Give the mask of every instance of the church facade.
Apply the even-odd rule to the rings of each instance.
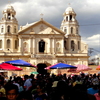
[[[63,14],[63,20],[62,20],[60,29],[59,29],[47,22],[42,18],[39,21],[31,23],[32,24],[27,24],[24,26],[20,26],[20,29],[18,29],[18,22],[16,18],[16,12],[13,7],[14,6],[8,5],[3,11],[3,17],[1,18],[0,25],[0,63],[7,61],[21,59],[31,63],[32,64],[38,66],[38,69],[42,64],[43,69],[47,66],[49,66],[60,62],[72,65],[81,64],[88,65],[88,45],[85,43],[81,41],[81,37],[79,33],[79,25],[77,20],[76,19],[76,14],[73,9],[72,7],[68,7]],[[42,70],[41,67],[40,70]]]

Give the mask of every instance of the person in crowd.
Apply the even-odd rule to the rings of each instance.
[[[96,99],[96,100],[100,100],[100,85],[99,83],[98,90],[99,88],[98,93],[95,93],[94,95]]]
[[[17,100],[33,100],[32,95],[29,91],[23,91],[21,92],[20,92],[18,97]]]
[[[87,93],[93,95],[96,93],[98,93],[99,89],[98,90],[98,85],[91,85],[93,86],[87,89]]]
[[[0,85],[0,92],[3,98],[4,96],[5,98],[5,90],[3,85],[1,83]]]
[[[48,100],[48,96],[47,95],[44,91],[43,87],[45,87],[41,84],[38,84],[36,87],[36,92],[33,96],[33,100]]]
[[[7,85],[9,84],[5,85],[6,95],[6,99],[4,100],[17,100],[18,94],[19,94],[18,90],[18,86],[13,84],[11,84]]]
[[[58,80],[57,87],[53,90],[55,91],[52,91],[49,99],[52,100],[69,100],[69,94],[70,90],[67,85],[65,81],[61,80],[59,82]]]
[[[25,75],[24,78],[25,82],[24,83],[24,87],[25,91],[30,91],[32,86],[32,83],[28,75]]]

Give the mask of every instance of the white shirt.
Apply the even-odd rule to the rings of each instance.
[[[27,79],[24,83],[25,88],[26,86],[26,92],[29,88],[30,87],[32,86],[31,80],[30,82],[30,79]]]

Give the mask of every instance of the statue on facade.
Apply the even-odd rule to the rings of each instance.
[[[57,52],[61,52],[61,47],[60,43],[57,43],[56,50]]]
[[[24,48],[24,52],[28,52],[28,47],[26,46],[28,46],[26,42],[24,44],[23,50]]]

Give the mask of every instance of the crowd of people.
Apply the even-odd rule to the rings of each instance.
[[[87,74],[81,73],[78,75],[69,75],[65,74],[61,75],[53,75],[55,74],[50,75],[49,73],[45,74],[42,74],[44,75],[38,74],[35,78],[33,74],[29,75],[24,75],[24,77],[16,76],[12,77],[12,75],[7,81],[4,76],[0,76],[0,100],[100,100],[100,74]]]

